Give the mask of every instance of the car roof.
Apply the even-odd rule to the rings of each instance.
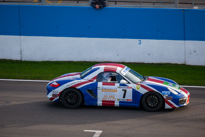
[[[92,67],[103,67],[101,66],[106,67],[111,67],[109,68],[117,67],[124,68],[126,66],[121,64],[115,63],[99,63],[101,64],[97,64]]]
[[[97,64],[93,66],[92,67],[88,73],[86,74],[84,78],[88,79],[92,79],[95,80],[98,74],[102,72],[115,72],[120,73],[121,70],[125,67],[127,66],[121,64],[115,63],[99,63],[101,64]]]

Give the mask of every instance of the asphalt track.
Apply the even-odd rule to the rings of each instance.
[[[205,88],[187,88],[191,94],[190,104],[185,107],[172,110],[164,110],[157,112],[147,112],[140,108],[95,107],[89,106],[83,106],[78,109],[66,109],[60,104],[49,101],[46,95],[46,83],[38,82],[22,82],[0,81],[0,137],[93,137],[94,132],[84,132],[84,130],[98,130],[102,131],[99,137],[174,137],[205,137]]]

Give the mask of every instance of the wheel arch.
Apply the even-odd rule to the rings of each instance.
[[[68,89],[75,89],[79,91],[81,93],[83,101],[82,99],[82,103],[84,103],[84,96],[81,90],[78,89],[73,87],[68,87],[70,88],[66,88],[60,93],[59,100],[60,101],[61,101],[61,97],[64,91],[66,91]]]
[[[154,92],[160,95],[163,99],[163,104],[162,108],[165,108],[165,101],[163,96],[161,96],[163,95],[158,92],[154,91],[149,91],[147,92],[141,96],[140,103],[139,107],[142,108],[143,107],[142,104],[142,98],[147,94],[151,92]]]

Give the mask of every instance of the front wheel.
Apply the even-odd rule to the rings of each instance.
[[[160,110],[162,108],[164,101],[163,103],[163,99],[162,97],[159,93],[153,92],[149,92],[145,94],[142,99],[142,106],[143,106],[145,110],[153,112],[156,111]]]
[[[66,89],[62,94],[61,99],[62,103],[65,107],[70,109],[77,108],[81,105],[82,101],[82,94],[76,89]]]

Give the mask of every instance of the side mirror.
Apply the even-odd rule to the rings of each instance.
[[[120,82],[120,84],[128,84],[128,82],[127,81],[122,79]]]

